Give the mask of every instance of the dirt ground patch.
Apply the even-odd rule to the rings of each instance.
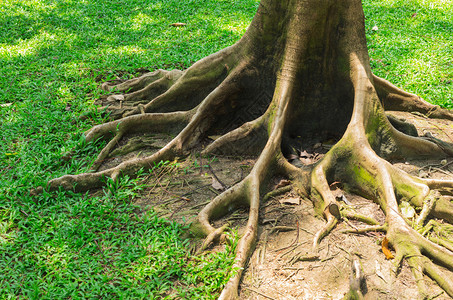
[[[349,291],[351,270],[351,261],[355,259],[360,262],[365,281],[366,299],[414,299],[418,297],[417,285],[407,264],[404,261],[400,272],[396,273],[392,260],[387,260],[383,253],[381,244],[384,237],[383,232],[370,232],[363,234],[343,233],[344,230],[353,230],[363,227],[363,223],[350,219],[345,219],[321,242],[318,258],[309,253],[315,232],[324,225],[325,221],[315,214],[311,200],[300,197],[295,191],[289,188],[287,192],[261,203],[260,216],[260,228],[254,253],[250,259],[244,274],[240,288],[240,299],[341,299]],[[243,179],[253,167],[254,158],[236,158],[218,157],[204,158],[194,155],[181,162],[170,162],[154,170],[148,177],[147,188],[136,203],[144,208],[152,208],[162,216],[186,224],[190,223],[204,206],[219,193]],[[411,174],[423,177],[453,179],[453,159],[441,160],[428,160],[391,162]],[[396,117],[408,121],[416,126],[420,136],[428,133],[447,142],[453,142],[453,125],[450,121],[429,119],[416,114],[404,113],[392,113]],[[369,200],[333,187],[345,202],[341,205],[384,224],[385,217],[378,205]],[[221,226],[227,221],[240,232],[247,221],[248,214],[246,208],[234,212],[215,222],[214,226]],[[451,299],[434,283],[425,276],[426,281],[435,299]],[[281,181],[281,178],[276,178],[268,190],[274,190]],[[451,276],[451,272],[444,269],[446,276]]]

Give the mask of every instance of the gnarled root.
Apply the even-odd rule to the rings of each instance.
[[[228,75],[237,65],[236,52],[233,51],[234,47],[230,47],[205,58],[196,63],[188,69],[184,71],[174,70],[170,71],[160,70],[153,72],[147,73],[139,77],[119,83],[114,82],[102,84],[102,88],[107,91],[121,92],[122,94],[110,95],[106,100],[102,101],[100,110],[105,110],[110,113],[111,118],[116,119],[131,115],[149,112],[164,112],[189,110],[200,104]]]
[[[387,226],[380,226],[379,229],[387,231],[387,238],[396,252],[397,260],[406,259],[411,267],[422,297],[428,297],[422,274],[426,274],[438,283],[446,293],[453,297],[453,283],[443,275],[428,258],[453,271],[453,253],[445,248],[433,243],[410,227],[411,222],[404,218],[397,203],[406,200],[422,211],[414,224],[421,226],[428,217],[442,218],[448,222],[452,222],[453,205],[431,188],[436,187],[452,187],[453,181],[424,180],[410,175],[394,167],[381,157],[406,157],[435,156],[440,157],[451,154],[435,142],[402,134],[393,128],[378,108],[377,94],[367,76],[360,76],[353,82],[356,93],[353,116],[346,132],[342,138],[326,155],[312,173],[312,194],[316,195],[315,206],[323,210],[329,219],[328,207],[336,201],[329,189],[329,182],[340,181],[350,190],[377,202],[385,213]],[[353,66],[359,74],[363,74],[359,62]],[[377,107],[373,109],[368,106],[373,102]],[[375,129],[378,123],[379,132]],[[378,229],[373,225],[372,230]],[[327,230],[323,229],[319,235]]]

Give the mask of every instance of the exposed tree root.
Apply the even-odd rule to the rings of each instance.
[[[243,39],[236,44],[204,59],[184,71],[156,71],[122,83],[107,83],[102,86],[105,90],[124,93],[108,97],[103,102],[114,121],[94,127],[86,133],[86,140],[107,139],[107,144],[100,152],[92,167],[94,172],[60,177],[49,182],[48,189],[62,188],[81,191],[102,187],[107,177],[116,181],[120,175],[133,175],[141,169],[151,168],[154,163],[188,155],[195,148],[205,154],[242,154],[258,156],[253,169],[245,178],[216,197],[201,210],[191,230],[207,236],[201,250],[222,239],[228,223],[216,228],[211,223],[242,207],[248,208],[248,221],[238,245],[234,267],[236,271],[222,291],[220,299],[236,299],[241,277],[257,237],[260,201],[269,192],[270,180],[277,176],[291,179],[291,187],[303,197],[311,199],[316,211],[328,221],[315,235],[312,244],[315,257],[319,243],[345,217],[361,221],[371,226],[350,232],[383,231],[396,253],[396,262],[407,259],[423,297],[427,295],[423,274],[429,275],[453,298],[453,283],[437,269],[432,261],[453,271],[453,254],[448,243],[434,243],[412,228],[411,224],[420,228],[429,218],[437,218],[453,224],[453,203],[435,190],[453,189],[453,182],[419,178],[408,174],[391,165],[389,159],[453,156],[452,145],[431,137],[418,137],[390,122],[383,109],[418,111],[430,117],[453,119],[453,113],[430,104],[416,96],[400,90],[385,80],[372,75],[366,48],[361,1],[350,0],[347,5],[340,1],[312,2],[302,5],[302,1],[279,1],[263,0],[256,16]],[[175,137],[163,148],[151,155],[124,161],[113,167],[102,169],[104,161],[110,156],[122,139],[133,133],[166,133]],[[334,182],[340,182],[349,190],[376,202],[387,216],[384,226],[370,218],[341,208],[329,187]],[[326,139],[340,139],[318,162],[297,168],[284,157],[304,150],[305,140]],[[421,210],[414,223],[405,219],[399,207],[402,200]],[[284,18],[268,18],[270,14],[283,14]]]
[[[380,223],[372,218],[357,213],[349,210],[350,209],[342,209],[341,212],[342,217],[347,217],[345,218],[356,220],[372,226],[380,226]]]
[[[363,107],[373,101],[373,97],[377,98],[374,90],[367,76],[357,76],[355,83],[356,96],[355,107],[351,122],[344,136],[328,154],[312,173],[315,178],[312,182],[312,186],[322,198],[324,204],[334,202],[333,196],[329,190],[326,174],[334,174],[331,180],[343,182],[352,190],[368,198],[376,200],[386,214],[388,226],[387,231],[387,237],[400,258],[406,258],[418,283],[421,295],[426,295],[426,288],[423,282],[423,272],[434,280],[453,298],[451,281],[443,279],[444,277],[427,257],[453,270],[453,253],[432,243],[413,230],[402,216],[398,206],[398,201],[403,198],[409,199],[413,205],[423,208],[418,220],[422,224],[428,215],[439,217],[447,216],[447,222],[453,211],[447,204],[441,209],[434,204],[440,197],[438,193],[430,192],[428,185],[424,184],[422,180],[411,176],[395,168],[386,161],[378,156],[376,151],[385,157],[391,157],[402,152],[404,156],[423,155],[427,154],[441,156],[449,153],[436,144],[412,137],[404,136],[393,130],[384,118],[380,118],[380,126],[390,128],[379,139],[386,139],[397,146],[390,151],[382,148],[382,142],[379,149],[373,143],[376,139],[375,132],[369,132],[371,126],[375,126],[377,116],[367,115]],[[451,186],[451,182],[439,182],[427,181],[431,185]],[[352,67],[361,67],[358,63]],[[363,72],[358,68],[357,73]]]
[[[425,101],[418,96],[407,92],[400,89],[388,81],[373,74],[373,79],[374,85],[385,109],[386,110],[417,112],[424,114],[428,117],[453,120],[453,113],[450,111]]]
[[[234,130],[233,130],[218,138],[205,149],[202,154],[240,155],[258,155],[265,145],[268,135],[265,128],[268,122],[268,114],[265,114],[257,119],[246,123]]]
[[[453,243],[447,241],[441,238],[433,237],[429,237],[428,239],[434,243],[439,245],[447,249],[452,252],[453,252]]]

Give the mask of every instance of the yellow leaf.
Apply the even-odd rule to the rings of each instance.
[[[382,242],[382,250],[387,259],[393,259],[394,257],[390,250],[389,250],[388,246],[389,242],[387,238],[385,236]]]

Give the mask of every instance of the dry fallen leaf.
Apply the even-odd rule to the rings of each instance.
[[[188,25],[185,23],[172,23],[174,24],[170,24],[170,26],[177,27],[182,27]]]
[[[309,165],[313,163],[313,160],[311,159],[305,158],[301,158],[299,159],[301,163],[305,165]]]
[[[299,158],[299,156],[294,154],[290,154],[288,158],[288,160],[294,160]]]
[[[343,201],[346,205],[350,205],[351,207],[352,203],[346,198],[347,197],[343,194],[340,195],[335,197],[337,201]]]
[[[220,191],[224,190],[224,187],[223,186],[216,178],[212,177],[212,184],[211,186],[216,190]]]
[[[287,186],[291,184],[291,181],[284,179],[280,180],[280,181],[275,188],[276,189]]]
[[[221,135],[211,135],[213,136],[208,136],[208,138],[214,141],[221,137]]]
[[[388,246],[389,242],[387,238],[385,236],[382,242],[382,251],[386,257],[386,259],[393,259],[394,257],[390,250],[389,250]]]
[[[300,157],[303,158],[312,158],[313,156],[313,154],[309,153],[305,150],[303,150],[302,152],[301,150]]]

